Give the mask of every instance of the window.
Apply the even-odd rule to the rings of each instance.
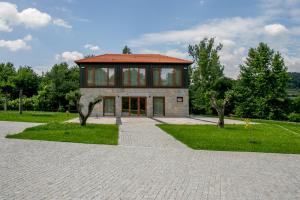
[[[124,68],[122,69],[123,77],[123,86],[141,87],[147,86],[146,85],[146,72],[145,68]]]
[[[153,68],[153,85],[156,87],[161,87],[159,86],[166,87],[178,87],[182,86],[182,72],[181,68],[177,68],[173,67],[174,68]]]
[[[106,67],[102,68],[94,67],[88,67],[87,76],[87,85],[90,86],[114,86],[115,84],[115,72],[114,68],[110,68]]]

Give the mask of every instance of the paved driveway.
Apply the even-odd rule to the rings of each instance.
[[[24,123],[0,122],[0,199],[181,199],[279,199],[300,199],[300,155],[271,154],[203,151],[192,151],[152,125],[153,121],[145,119],[137,121],[130,119],[123,120],[123,124],[120,128],[120,146],[96,145],[8,139],[4,139],[4,135],[8,132],[20,131],[24,127],[33,125]]]

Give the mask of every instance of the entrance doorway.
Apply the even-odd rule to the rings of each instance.
[[[156,116],[164,116],[165,114],[165,98],[163,97],[153,97],[153,115]]]
[[[122,97],[122,116],[146,116],[146,97]]]
[[[104,97],[103,102],[103,115],[106,116],[114,116],[115,114],[115,97]]]

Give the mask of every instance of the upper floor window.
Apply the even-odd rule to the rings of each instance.
[[[178,87],[182,86],[182,70],[181,68],[171,67],[169,68],[153,68],[153,83],[154,87]]]
[[[114,86],[115,84],[115,72],[114,68],[102,67],[101,68],[95,67],[88,67],[87,70],[87,85],[90,86]]]
[[[145,87],[146,85],[146,69],[143,67],[139,67],[141,68],[124,68],[122,69],[123,81],[123,86],[128,87],[130,86],[135,87]]]

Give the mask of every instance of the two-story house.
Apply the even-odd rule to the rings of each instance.
[[[189,96],[188,92],[189,78],[188,68],[192,61],[156,54],[105,54],[74,61],[80,66],[80,89],[82,96],[82,103],[85,107],[91,99],[99,96],[103,97],[103,101],[95,106],[91,116],[146,116],[150,117],[155,116],[189,116]]]

